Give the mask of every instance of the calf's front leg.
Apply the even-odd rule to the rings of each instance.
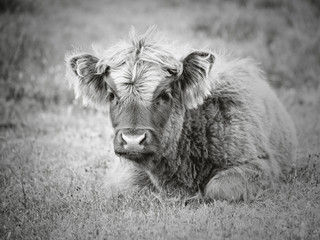
[[[265,159],[260,159],[250,162],[244,163],[238,166],[233,166],[216,174],[206,185],[204,191],[204,200],[225,200],[229,202],[237,202],[241,201],[248,202],[252,201],[260,190],[273,186],[276,181],[277,175],[267,163]]]

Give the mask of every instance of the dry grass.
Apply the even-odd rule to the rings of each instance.
[[[168,0],[164,1],[91,1],[69,0],[47,1],[33,0],[3,0],[0,5],[0,186],[0,238],[5,239],[174,239],[320,239],[320,233],[320,73],[320,19],[320,7],[317,1],[264,0],[214,1],[207,0],[189,1]],[[69,89],[64,77],[64,54],[76,45],[89,50],[91,45],[108,46],[126,35],[132,24],[140,31],[155,23],[171,39],[189,43],[196,48],[206,47],[232,51],[237,56],[250,56],[256,58],[266,71],[268,77],[291,114],[297,126],[300,142],[297,171],[292,174],[290,180],[278,189],[262,193],[254,203],[229,204],[224,202],[203,203],[193,202],[187,204],[173,199],[165,200],[159,194],[144,190],[107,199],[101,187],[109,161],[114,157],[112,143],[112,129],[107,115],[82,107],[73,100],[73,93]]]

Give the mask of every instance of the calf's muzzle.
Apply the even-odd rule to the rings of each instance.
[[[147,129],[122,129],[117,131],[114,141],[114,150],[117,155],[122,156],[131,160],[135,160],[144,159],[148,156],[153,154],[153,146],[154,138],[151,130]]]
[[[144,131],[142,134],[138,134],[132,135],[133,134],[120,133],[121,144],[122,144],[124,149],[128,151],[130,151],[143,150],[144,146],[145,141],[146,142],[147,135]]]

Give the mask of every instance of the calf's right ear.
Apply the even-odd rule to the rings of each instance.
[[[77,98],[82,97],[84,105],[92,105],[98,108],[104,108],[107,103],[107,90],[108,86],[104,79],[108,74],[109,67],[105,65],[101,64],[98,65],[99,59],[93,55],[87,54],[81,54],[77,55],[74,55],[70,57],[66,57],[67,69],[67,77],[71,85],[74,89],[75,94]]]

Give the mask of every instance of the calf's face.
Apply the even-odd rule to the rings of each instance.
[[[193,52],[183,59],[179,60],[164,51],[153,51],[145,46],[144,53],[140,49],[126,50],[120,61],[117,57],[120,53],[104,60],[88,54],[80,54],[66,59],[72,76],[71,80],[77,96],[94,105],[103,107],[109,104],[110,117],[115,131],[114,144],[114,150],[117,155],[141,164],[145,163],[155,156],[161,155],[164,140],[163,135],[164,131],[170,131],[171,125],[170,118],[177,114],[181,114],[185,108],[192,108],[202,103],[205,97],[210,94],[210,82],[206,79],[214,61],[214,57],[211,53],[203,52]],[[172,129],[173,134],[176,129]]]
[[[114,148],[116,154],[131,160],[138,162],[146,161],[151,157],[159,153],[162,139],[162,134],[171,113],[174,101],[178,100],[173,98],[170,84],[174,77],[169,74],[158,66],[152,63],[137,62],[135,67],[130,64],[125,64],[116,70],[111,70],[105,79],[109,86],[108,93],[108,99],[110,107],[110,116],[115,131]]]

